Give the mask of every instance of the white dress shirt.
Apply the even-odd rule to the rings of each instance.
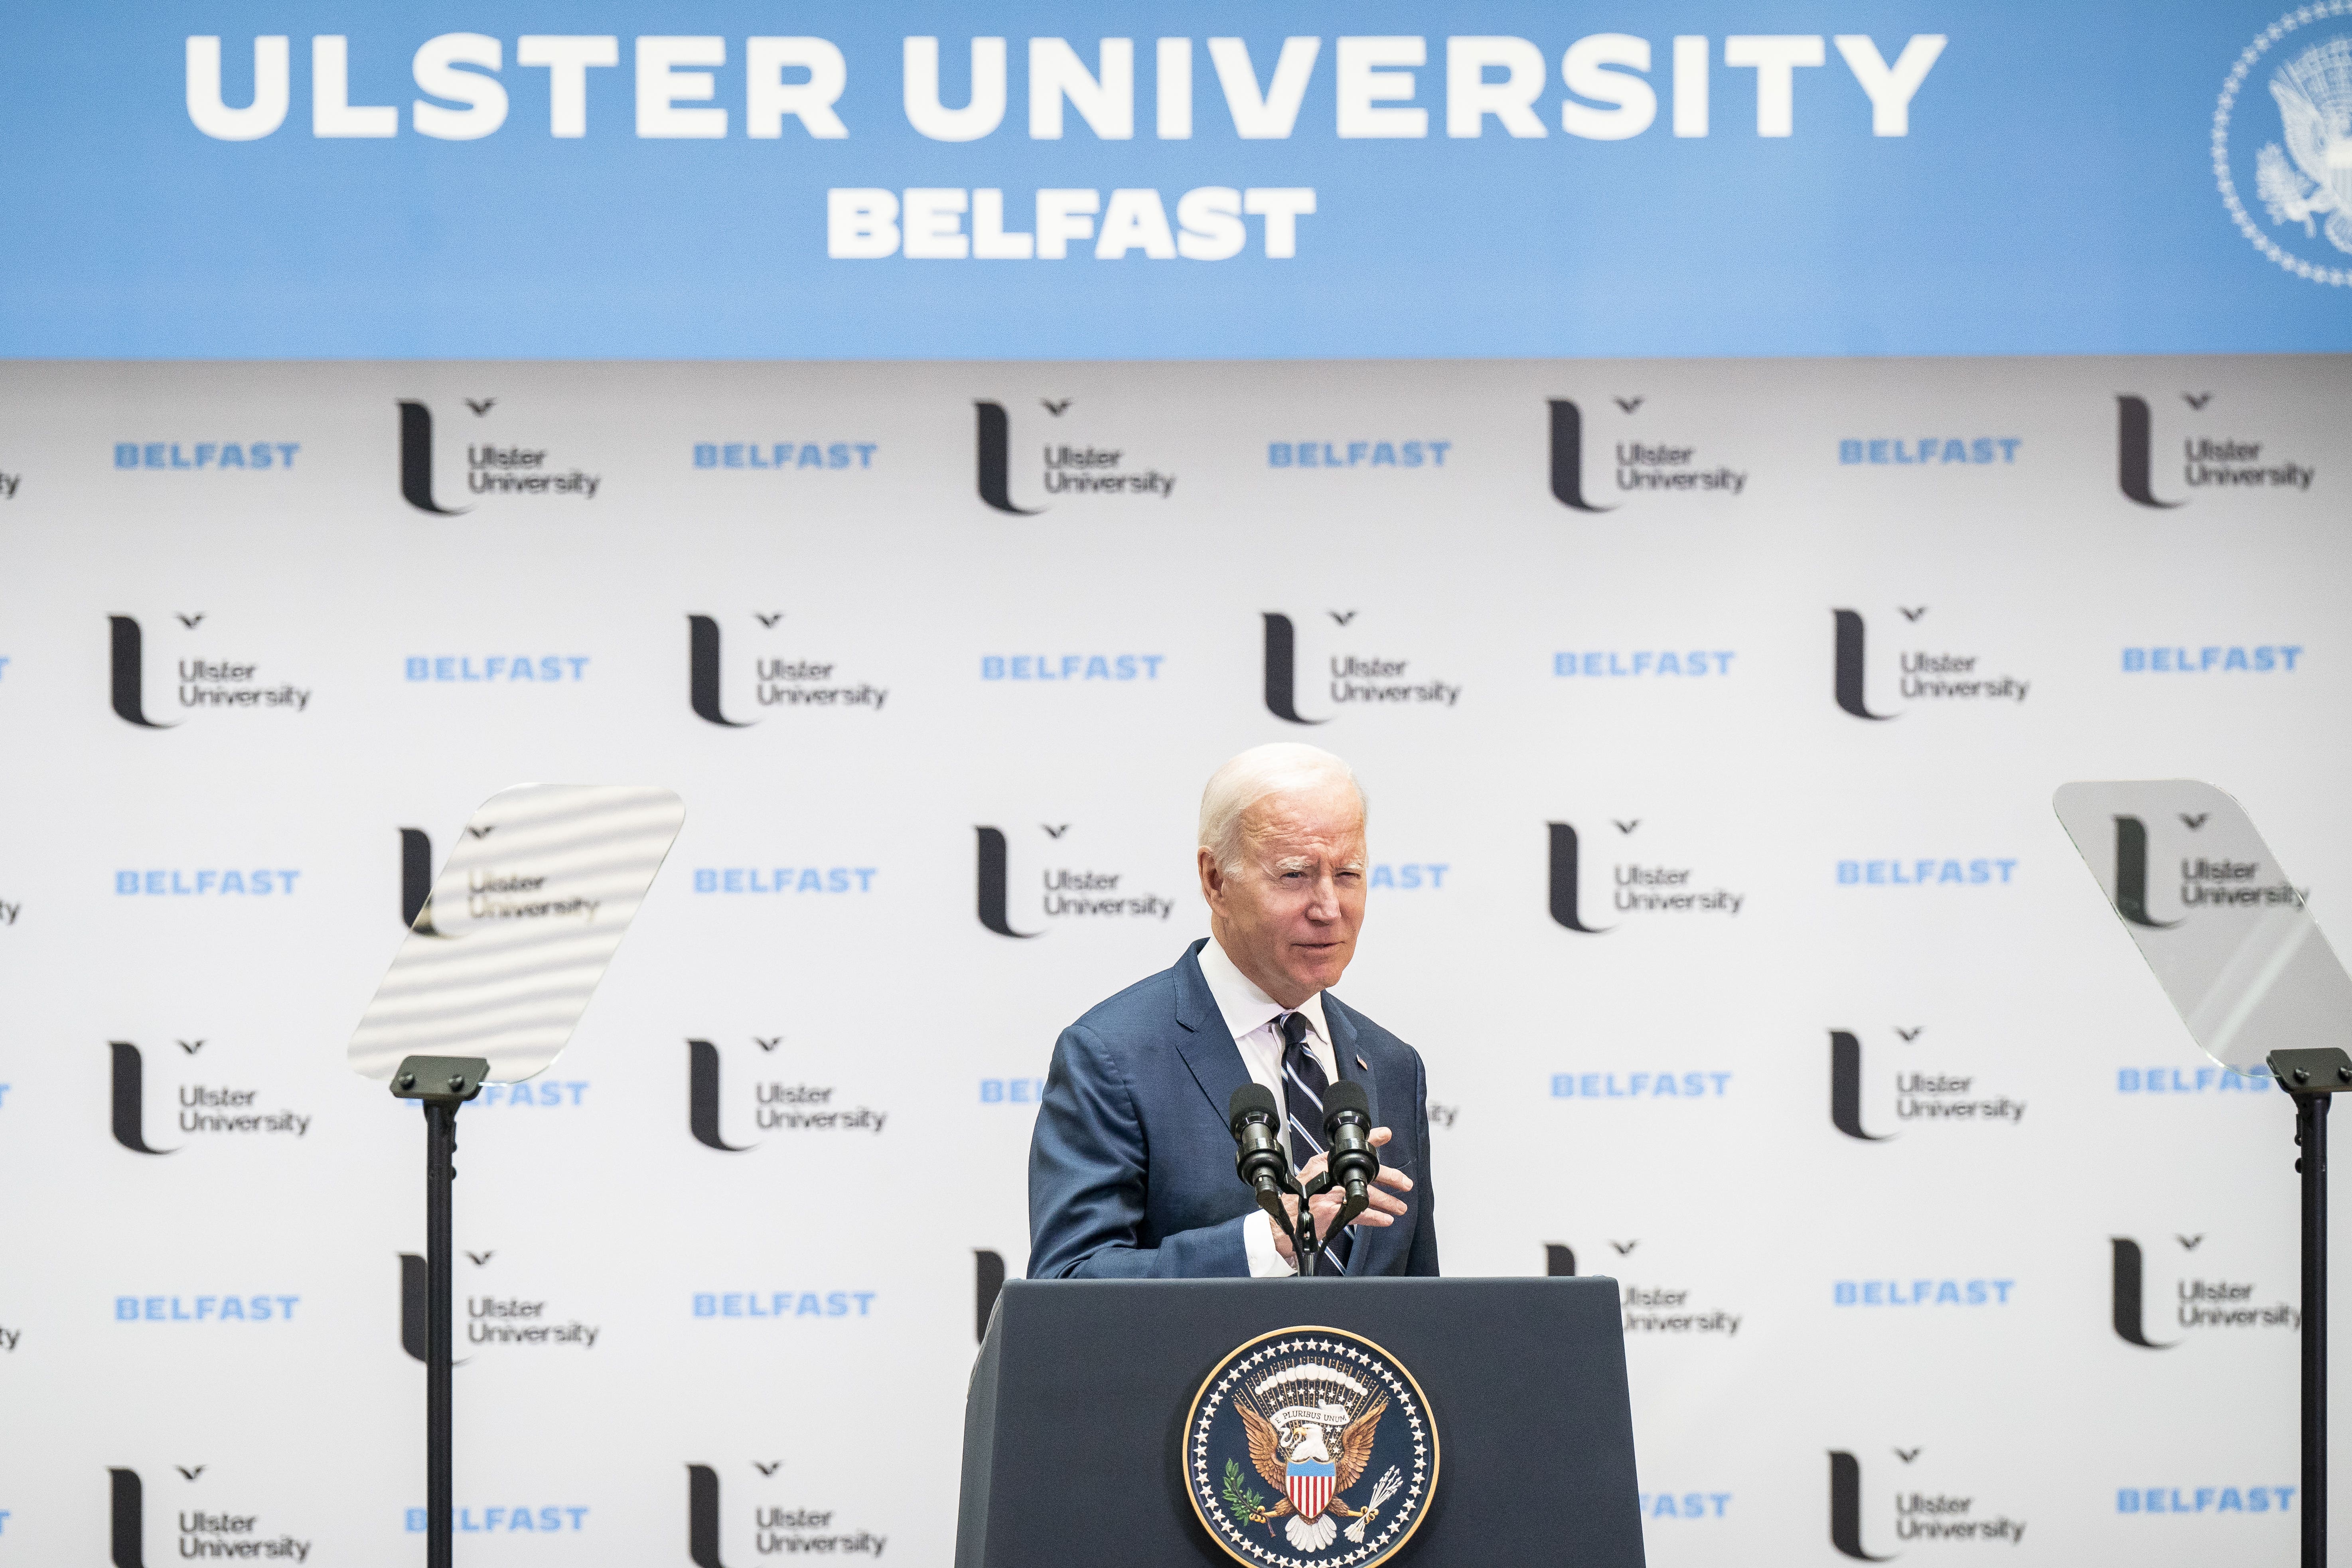
[[[1277,1106],[1286,1106],[1282,1062],[1286,1047],[1278,1022],[1286,1011],[1237,967],[1213,936],[1197,955],[1201,968],[1224,1023],[1253,1079],[1274,1094]],[[1271,1224],[1261,1209],[1240,1216],[1245,1252],[1253,1278],[1295,1275],[1296,1264],[1285,1259],[1278,1249]],[[1308,1023],[1306,1047],[1323,1070],[1328,1083],[1339,1078],[1319,994],[1307,997],[1297,1010]],[[1287,1116],[1284,1117],[1281,1140],[1286,1154],[1292,1152]]]

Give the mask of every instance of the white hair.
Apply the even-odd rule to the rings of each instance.
[[[1199,846],[1211,851],[1222,870],[1233,873],[1242,862],[1242,818],[1251,806],[1272,795],[1345,783],[1355,794],[1360,814],[1368,819],[1369,803],[1351,769],[1342,759],[1322,749],[1298,742],[1276,742],[1247,749],[1230,759],[1213,774],[1203,791],[1200,810]]]

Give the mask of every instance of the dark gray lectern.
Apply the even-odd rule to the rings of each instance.
[[[1011,1282],[998,1298],[972,1376],[968,1402],[956,1568],[1200,1567],[1234,1562],[1205,1531],[1188,1500],[1181,1449],[1191,1405],[1211,1370],[1248,1340],[1295,1326],[1323,1325],[1373,1340],[1412,1373],[1443,1443],[1443,1465],[1422,1526],[1398,1554],[1397,1563],[1538,1563],[1591,1568],[1642,1568],[1644,1561],[1617,1285],[1604,1279],[1107,1281]]]

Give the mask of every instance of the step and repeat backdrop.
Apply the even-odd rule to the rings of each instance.
[[[2285,1097],[2195,1052],[2050,812],[2070,778],[2202,776],[2239,795],[2342,941],[2347,703],[2347,363],[2339,358],[1279,363],[16,363],[0,381],[0,1563],[411,1561],[422,1534],[422,1118],[343,1067],[343,1045],[430,877],[478,800],[517,781],[661,784],[685,798],[687,826],[571,1049],[534,1080],[491,1089],[458,1121],[459,1560],[499,1565],[949,1560],[965,1380],[993,1289],[1026,1267],[1025,1147],[1055,1032],[1206,931],[1192,862],[1200,785],[1236,749],[1302,738],[1346,756],[1370,792],[1373,874],[1363,947],[1339,994],[1423,1052],[1447,1273],[1611,1275],[1619,1284],[1654,1562],[2201,1563],[2284,1556],[2296,1530],[2294,1158]],[[2162,825],[2153,901],[2170,907],[2196,825]]]

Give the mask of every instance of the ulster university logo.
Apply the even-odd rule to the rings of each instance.
[[[1899,624],[1922,645],[1899,651],[1899,694],[1907,701],[1941,701],[2023,703],[2032,681],[2009,673],[1992,674],[1990,659],[1979,653],[1929,647],[1915,630],[1929,613],[1929,605],[1899,606]],[[1900,716],[1896,713],[1873,710],[1869,699],[1868,627],[1864,616],[1852,608],[1833,608],[1833,699],[1838,709],[1853,717],[1877,722]]]
[[[825,1135],[881,1135],[891,1113],[885,1108],[848,1103],[847,1093],[838,1085],[773,1078],[753,1083],[754,1123],[762,1133]],[[721,1060],[718,1048],[709,1039],[688,1038],[689,1054],[689,1131],[698,1143],[721,1152],[745,1152],[758,1145],[729,1143],[723,1132]],[[763,1055],[774,1052],[783,1037],[752,1037]]]
[[[175,682],[168,700],[177,708],[199,710],[306,712],[314,689],[282,681],[257,661],[193,653],[174,659]],[[178,721],[165,722],[151,718],[146,710],[145,635],[141,620],[130,616],[110,615],[110,705],[118,718],[138,728],[153,729],[175,728]],[[175,617],[180,626],[167,629],[185,643],[208,619],[206,614],[181,612]]]
[[[306,1137],[314,1114],[267,1103],[263,1088],[233,1082],[182,1082],[170,1091],[169,1106],[181,1135],[199,1138],[247,1135]],[[152,1147],[145,1136],[144,1063],[140,1047],[132,1041],[110,1041],[111,1134],[120,1146],[135,1153],[152,1155],[174,1153],[182,1145],[170,1149]],[[173,1060],[197,1058],[209,1042],[198,1037],[175,1041],[184,1056]]]
[[[1049,496],[1165,500],[1171,498],[1179,476],[1149,465],[1139,468],[1134,454],[1124,447],[1099,446],[1087,440],[1048,439],[1042,447],[1038,487]],[[1033,517],[1046,509],[1017,505],[1011,494],[1012,448],[1009,415],[1002,402],[976,400],[976,489],[982,501],[999,513]],[[1069,413],[1076,398],[1040,399],[1043,409],[1057,422]]]
[[[1140,919],[1166,921],[1176,907],[1175,898],[1136,889],[1133,873],[1066,865],[1041,868],[1039,912],[1047,920],[1093,922],[1105,920]],[[1010,918],[1012,875],[1006,834],[993,826],[976,826],[976,913],[982,927],[1000,936],[1026,939],[1044,932],[1016,930]],[[1038,824],[1039,832],[1059,844],[1074,825]]]
[[[501,442],[493,429],[467,442],[465,489],[474,498],[533,497],[595,500],[603,477],[573,468],[560,472],[551,464],[549,448]],[[402,497],[415,509],[438,516],[457,516],[472,509],[445,506],[436,500],[435,480],[435,422],[432,408],[421,401],[399,400],[399,478]],[[477,421],[490,416],[499,398],[466,399],[471,418]]]
[[[605,477],[573,468],[561,472],[548,461],[547,447],[500,444],[495,422],[487,436],[466,441],[466,494],[472,496],[557,496],[593,501]],[[440,503],[433,493],[433,409],[423,402],[400,399],[400,498],[420,511],[441,517],[456,517],[474,509]],[[498,397],[468,397],[465,406],[478,422],[499,405]]]
[[[263,1516],[248,1509],[231,1509],[201,1503],[175,1508],[176,1555],[184,1559],[257,1558],[303,1563],[311,1553],[315,1539],[298,1538],[263,1522]],[[143,1485],[140,1470],[127,1467],[110,1467],[110,1559],[114,1568],[145,1568]],[[212,1484],[200,1480],[211,1465],[174,1466],[183,1482],[197,1486],[197,1497],[209,1498]]]
[[[2247,45],[2227,77],[2215,110],[2211,138],[2215,178],[2225,205],[2241,233],[2264,256],[2295,276],[2331,286],[2352,285],[2352,0],[2321,0],[2281,17]],[[2259,216],[2248,207],[2248,195],[2261,210]]]
[[[1892,1494],[1893,1535],[1905,1545],[1954,1543],[2021,1545],[2029,1522],[1987,1506],[1982,1496],[1949,1491],[1926,1482],[1942,1468],[1930,1455],[1924,1475],[1909,1468],[1919,1464],[1926,1450],[1916,1446],[1891,1450],[1903,1468],[1904,1483]],[[1876,1563],[1891,1561],[1901,1553],[1873,1553],[1864,1546],[1864,1526],[1866,1502],[1862,1465],[1853,1452],[1830,1450],[1830,1531],[1832,1548],[1850,1560]]]
[[[797,712],[845,710],[880,713],[891,690],[870,682],[849,683],[835,661],[797,656],[778,658],[761,654],[751,663],[751,698],[759,706]],[[721,628],[715,617],[688,613],[689,706],[696,716],[713,725],[728,728],[746,728],[759,720],[730,718],[724,708],[723,694],[727,682]],[[783,618],[782,611],[754,613],[762,628],[772,631]]]
[[[1336,652],[1327,656],[1328,678],[1322,696],[1336,707],[1362,706],[1383,708],[1455,707],[1463,691],[1462,684],[1428,677],[1424,661],[1390,657],[1386,649],[1376,652]],[[1263,612],[1263,700],[1268,713],[1294,724],[1320,724],[1330,721],[1302,714],[1298,709],[1300,668],[1296,624],[1287,613]],[[1360,611],[1326,611],[1332,624],[1348,637]]]
[[[1980,1072],[1959,1072],[1909,1061],[1892,1073],[1895,1119],[1925,1126],[2019,1127],[2028,1107],[2024,1100],[1986,1087]],[[1831,1048],[1831,1121],[1838,1131],[1859,1142],[1885,1142],[1895,1134],[1865,1131],[1863,1113],[1864,1053],[1859,1036],[1853,1030],[1833,1028],[1829,1031]],[[1905,1047],[1914,1047],[1926,1031],[1924,1026],[1897,1026],[1893,1031]]]
[[[2183,392],[2179,396],[2188,412],[2180,441],[2181,464],[2177,479],[2183,489],[2264,490],[2308,493],[2316,477],[2314,466],[2281,456],[2275,441],[2247,434],[2242,425],[2214,425],[2232,412],[2226,404],[2216,405],[2214,393]],[[2148,400],[2136,395],[2117,395],[2118,487],[2125,497],[2141,507],[2166,510],[2184,505],[2186,498],[2168,499],[2158,488],[2156,423]],[[2165,485],[2174,483],[2168,459]],[[2347,154],[2352,156],[2352,141],[2347,141]],[[2206,427],[2196,428],[2201,415]]]
[[[2258,1279],[2229,1277],[2249,1273],[2227,1250],[2228,1238],[2175,1233],[2170,1239],[2179,1247],[2157,1243],[2160,1254],[2177,1258],[2180,1274],[2151,1307],[2147,1299],[2147,1258],[2137,1238],[2121,1236],[2110,1237],[2111,1325],[2117,1338],[2135,1347],[2156,1350],[2174,1349],[2182,1340],[2157,1338],[2158,1332],[2204,1333],[2218,1331],[2279,1329],[2300,1331],[2300,1310],[2282,1293],[2266,1293]]]
[[[2132,924],[2151,930],[2177,927],[2200,906],[2236,908],[2281,906],[2304,907],[2309,889],[2297,887],[2260,860],[2238,860],[2225,855],[2183,852],[2179,858],[2178,912],[2173,919],[2163,918],[2150,900],[2150,848],[2147,825],[2137,816],[2116,813],[2113,903],[2120,917]],[[2191,834],[2203,826],[2207,814],[2182,814],[2181,824]]]
[[[1736,918],[1748,895],[1723,886],[1702,886],[1694,867],[1662,863],[1643,857],[1640,845],[1625,843],[1643,826],[1641,818],[1610,819],[1621,858],[1612,865],[1609,906],[1621,915],[1717,914]],[[1556,923],[1579,934],[1603,934],[1616,926],[1591,924],[1581,900],[1581,842],[1575,825],[1550,821],[1548,828],[1548,890],[1549,913]]]
[[[1612,465],[1607,484],[1620,493],[1741,495],[1748,472],[1704,461],[1696,444],[1641,437],[1628,433],[1610,443]],[[1584,453],[1587,443],[1584,411],[1574,400],[1549,399],[1549,485],[1554,500],[1571,510],[1589,514],[1612,511],[1616,507],[1600,505],[1587,499]],[[1612,397],[1617,412],[1630,421],[1647,400],[1642,395]]]
[[[1421,1391],[1407,1371],[1377,1344],[1349,1332],[1323,1327],[1297,1327],[1263,1335],[1240,1346],[1207,1376],[1188,1411],[1183,1462],[1190,1500],[1205,1529],[1227,1553],[1241,1563],[1343,1563],[1359,1568],[1386,1561],[1404,1546],[1423,1519],[1439,1473],[1439,1442]]]

